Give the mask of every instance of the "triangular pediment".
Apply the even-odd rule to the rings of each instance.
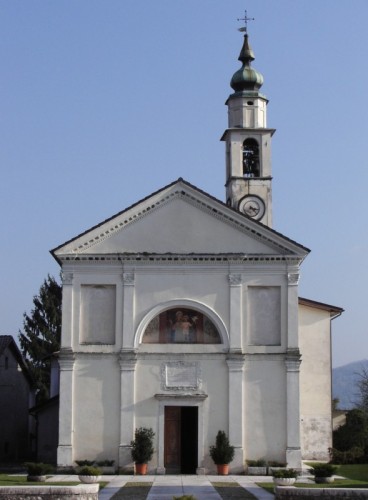
[[[290,254],[302,256],[307,254],[308,250],[267,227],[228,207],[223,203],[184,181],[180,180],[175,182],[55,249],[52,253],[57,258],[67,255],[89,254],[87,255],[121,254],[210,254],[285,255]]]

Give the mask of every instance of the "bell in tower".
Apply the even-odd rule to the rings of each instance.
[[[244,32],[244,42],[238,59],[242,63],[242,67],[234,73],[230,85],[234,91],[225,103],[228,107],[228,128],[223,135],[222,139],[226,144],[226,199],[228,205],[267,225],[272,227],[271,164],[271,138],[275,130],[267,128],[266,121],[266,109],[268,101],[260,91],[263,81],[263,76],[250,66],[255,57],[248,39],[247,28],[240,28]]]

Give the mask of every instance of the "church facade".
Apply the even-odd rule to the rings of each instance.
[[[222,138],[226,148],[226,204],[220,201],[181,178],[53,250],[52,254],[61,265],[63,279],[62,334],[60,354],[60,400],[58,466],[71,466],[77,460],[113,460],[122,472],[132,470],[130,443],[137,427],[150,427],[155,433],[155,453],[148,469],[154,473],[206,473],[216,470],[208,452],[219,430],[225,430],[236,452],[229,470],[242,473],[247,459],[263,459],[287,463],[288,467],[300,467],[303,459],[327,459],[332,436],[331,401],[331,320],[343,312],[340,308],[300,298],[298,288],[300,266],[310,250],[272,229],[271,141],[274,130],[266,127],[267,99],[260,91],[264,78],[250,65],[254,57],[246,33],[239,58],[243,67],[233,75],[231,85],[234,91],[228,98],[229,124]]]

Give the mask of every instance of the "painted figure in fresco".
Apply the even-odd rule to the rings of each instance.
[[[186,343],[195,341],[195,325],[197,318],[197,316],[191,317],[187,314],[185,314],[180,310],[175,312],[175,322],[170,321],[171,324],[170,341],[176,343]]]

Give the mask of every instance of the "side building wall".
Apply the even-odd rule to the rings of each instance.
[[[299,321],[300,347],[302,358],[300,373],[301,395],[301,422],[302,454],[303,460],[329,460],[328,450],[332,445],[332,401],[331,378],[331,320],[329,311],[300,305],[299,310]]]

